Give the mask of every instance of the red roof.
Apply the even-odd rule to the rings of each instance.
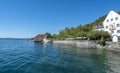
[[[38,34],[38,35],[34,37],[37,38],[43,39],[47,37],[47,35],[43,34]]]

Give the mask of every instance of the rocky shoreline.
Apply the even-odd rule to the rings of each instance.
[[[107,42],[107,45],[106,46],[102,46],[93,42],[94,41],[82,41],[68,40],[57,40],[52,42],[55,44],[68,45],[74,46],[79,48],[83,48],[94,49],[103,49],[107,50],[120,52],[120,43],[117,43]]]

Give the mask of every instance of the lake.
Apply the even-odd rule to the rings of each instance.
[[[49,44],[36,43],[29,41],[25,39],[0,39],[0,73],[120,73],[120,53],[112,52],[103,50],[91,49],[80,49],[73,46],[62,45],[58,45],[47,43]]]

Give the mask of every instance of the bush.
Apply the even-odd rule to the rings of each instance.
[[[96,40],[100,40],[103,36],[104,39],[109,38],[110,38],[110,34],[108,32],[104,31],[92,31],[88,33],[87,36],[91,39]]]
[[[87,32],[81,31],[82,32],[78,32],[76,35],[76,37],[87,37]]]
[[[97,44],[101,44],[99,45],[105,46],[106,44],[106,42],[105,41],[97,40],[94,42]]]

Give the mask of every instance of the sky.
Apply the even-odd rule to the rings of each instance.
[[[0,0],[0,38],[29,38],[33,37],[38,34],[43,34],[46,32],[50,32],[51,34],[55,34],[59,33],[59,31],[67,27],[75,27],[81,24],[83,25],[94,21],[100,17],[104,15],[109,13],[110,10],[119,11],[120,11],[120,0]]]

